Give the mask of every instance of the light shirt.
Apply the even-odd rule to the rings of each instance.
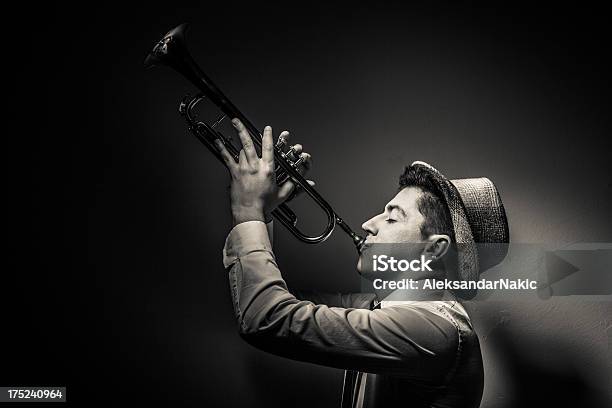
[[[482,395],[483,381],[482,361],[478,340],[465,309],[456,300],[426,301],[382,301],[379,309],[371,310],[374,299],[373,294],[318,294],[297,297],[289,291],[274,257],[270,238],[272,226],[259,221],[249,221],[235,226],[228,234],[223,251],[223,264],[228,271],[234,309],[241,336],[252,345],[265,351],[291,359],[359,372],[351,393],[351,398],[344,401],[343,406],[360,408],[404,405],[414,407],[478,407]]]

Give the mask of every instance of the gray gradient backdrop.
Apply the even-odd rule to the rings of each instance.
[[[33,17],[25,69],[37,79],[45,128],[18,141],[19,166],[13,172],[28,181],[11,183],[17,214],[8,218],[12,239],[10,265],[20,283],[7,309],[20,318],[8,340],[15,353],[2,371],[3,384],[68,385],[69,401],[109,401],[115,398],[177,406],[339,406],[342,371],[276,358],[253,349],[238,338],[220,253],[230,225],[225,170],[186,130],[175,109],[183,94],[194,89],[168,70],[143,71],[141,63],[149,48],[167,29],[186,20],[192,24],[189,40],[194,57],[257,126],[272,125],[276,133],[288,128],[315,160],[311,175],[321,192],[354,228],[379,211],[393,194],[402,168],[414,160],[428,161],[452,178],[486,176],[497,184],[507,209],[513,242],[563,243],[612,241],[610,138],[610,46],[601,9],[478,8],[466,5],[429,7],[392,5],[371,7],[285,5],[281,7],[227,4],[216,8],[134,7],[107,4],[99,7],[41,10]],[[480,304],[472,308],[483,347],[486,377],[483,407],[542,406],[606,406],[610,397],[610,303],[558,297],[545,304]],[[278,225],[274,247],[282,270],[291,286],[329,290],[360,289],[353,274],[356,257],[350,241],[339,231],[322,246],[301,245]],[[95,394],[95,383],[118,387],[114,395]],[[31,347],[42,350],[47,362],[23,352]],[[38,319],[36,327],[27,323],[28,316]]]

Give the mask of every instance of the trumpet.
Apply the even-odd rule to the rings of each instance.
[[[197,64],[187,49],[185,38],[188,24],[181,24],[167,33],[154,47],[144,61],[145,67],[162,65],[172,68],[189,80],[200,92],[193,97],[187,96],[180,102],[179,112],[186,121],[189,131],[223,163],[223,158],[213,142],[218,138],[237,160],[240,150],[233,144],[231,139],[224,136],[217,128],[224,118],[239,118],[250,134],[255,144],[261,149],[262,141],[262,134],[212,81]],[[323,242],[330,236],[337,224],[351,239],[359,252],[365,239],[355,233],[341,217],[336,213],[328,202],[310,185],[298,170],[303,161],[290,149],[284,152],[284,145],[281,141],[274,146],[275,169],[276,181],[279,185],[290,180],[300,189],[306,192],[319,206],[327,217],[327,223],[324,229],[319,235],[313,236],[306,235],[297,227],[298,221],[297,215],[285,202],[277,207],[271,214],[277,219],[300,241],[311,244]],[[208,100],[221,112],[221,116],[213,123],[197,120],[194,111],[195,107],[204,100]]]

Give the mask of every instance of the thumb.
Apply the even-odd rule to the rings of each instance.
[[[299,187],[296,191],[296,186],[293,181],[289,180],[280,187],[279,192],[279,198],[282,202],[291,200],[302,193],[303,189]],[[315,182],[311,180],[306,180],[311,187],[315,187]]]
[[[294,190],[295,189],[295,185],[293,181],[289,180],[287,181],[281,185],[278,191],[278,199],[282,202],[284,202],[291,194]]]

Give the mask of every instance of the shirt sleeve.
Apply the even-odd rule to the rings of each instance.
[[[266,251],[272,254],[272,246],[267,225],[260,221],[247,221],[234,226],[228,235],[226,239],[223,251],[223,264],[226,269],[237,261],[239,254],[250,253],[248,252]],[[268,224],[272,230],[271,222]]]
[[[405,305],[374,310],[354,308],[331,307],[298,299],[288,291],[273,254],[265,224],[260,221],[252,221],[235,226],[227,237],[224,252],[224,265],[229,271],[229,278],[235,315],[238,323],[240,335],[253,346],[277,355],[297,360],[339,368],[375,373],[397,375],[430,384],[440,384],[453,365],[459,350],[459,337],[456,325],[441,313],[411,305]]]
[[[351,293],[327,292],[304,290],[299,290],[291,289],[291,291],[299,300],[307,300],[315,304],[323,304],[334,307],[351,308],[371,309],[374,305],[376,299],[376,295],[372,293]]]

